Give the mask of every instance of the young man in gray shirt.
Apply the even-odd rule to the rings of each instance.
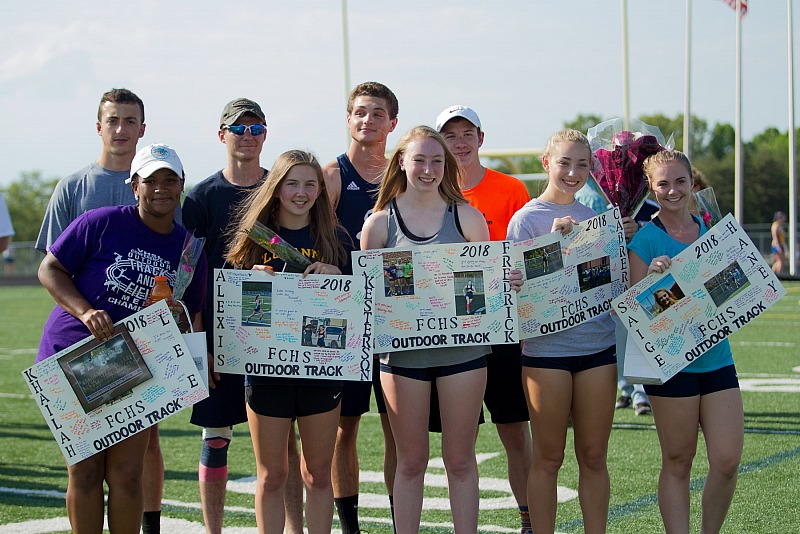
[[[102,95],[98,110],[96,129],[103,142],[100,157],[86,167],[61,179],[57,184],[50,199],[35,247],[45,253],[72,221],[87,210],[108,206],[137,204],[132,189],[126,181],[130,176],[131,163],[135,155],[138,141],[145,133],[144,103],[136,94],[126,89],[113,89]],[[164,472],[163,460],[159,444],[157,424],[149,428],[150,440],[145,457],[143,478],[144,484],[144,514],[142,528],[145,534],[159,532],[161,502]],[[176,218],[180,220],[179,211],[176,211]]]

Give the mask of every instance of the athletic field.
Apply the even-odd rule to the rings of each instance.
[[[743,388],[746,433],[738,488],[725,527],[725,533],[800,532],[800,337],[800,282],[786,283],[789,296],[730,339]],[[63,500],[67,479],[64,461],[19,372],[33,362],[44,321],[54,304],[43,288],[37,287],[0,287],[0,356],[5,370],[0,376],[0,533],[69,532]],[[663,533],[656,501],[656,486],[659,468],[659,448],[651,417],[636,417],[631,409],[617,410],[610,445],[611,503],[609,533]],[[167,420],[160,428],[166,468],[162,525],[164,532],[187,534],[203,532],[196,479],[200,445],[199,430],[189,424],[187,410]],[[491,423],[482,426],[477,446],[482,492],[480,520],[481,532],[519,532],[518,514],[506,480],[503,450]],[[362,529],[371,533],[391,533],[388,505],[382,481],[382,440],[379,419],[371,414],[362,420],[359,444],[362,476],[360,511]],[[256,533],[253,507],[254,458],[246,424],[236,427],[230,450],[230,479],[225,524],[227,533]],[[426,485],[422,532],[452,532],[438,436],[431,443],[431,460]],[[577,467],[570,444],[559,480],[563,502],[558,508],[557,531],[566,533],[583,532],[577,497]],[[692,532],[699,532],[700,491],[705,475],[704,447],[701,441],[692,475]]]

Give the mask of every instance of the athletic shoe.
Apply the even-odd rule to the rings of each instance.
[[[632,401],[631,397],[626,395],[621,395],[617,400],[615,405],[615,409],[622,409],[631,407]]]
[[[635,413],[637,416],[646,415],[652,415],[652,408],[649,404],[645,403],[638,403],[635,407]]]

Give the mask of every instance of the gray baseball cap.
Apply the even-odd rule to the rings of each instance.
[[[238,98],[228,103],[224,108],[220,120],[220,129],[224,126],[231,126],[245,114],[250,113],[259,118],[266,126],[266,118],[260,106],[254,101],[244,98]]]

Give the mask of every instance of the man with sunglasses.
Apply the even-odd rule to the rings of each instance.
[[[238,98],[226,104],[221,115],[218,137],[227,149],[227,166],[196,185],[187,193],[183,209],[184,227],[198,237],[206,237],[205,250],[209,266],[207,288],[213,293],[213,268],[223,268],[229,228],[236,224],[234,218],[238,205],[253,191],[261,185],[268,171],[261,166],[260,157],[267,134],[266,118],[260,106],[254,101],[244,98]],[[203,427],[203,442],[199,466],[199,483],[201,503],[206,531],[213,534],[221,533],[222,529],[228,471],[227,452],[232,436],[232,425],[247,422],[243,375],[213,373],[213,354],[209,351],[209,397],[193,406],[191,423]],[[287,532],[302,532],[302,483],[299,471],[299,456],[295,439],[290,439],[289,446],[290,469],[286,503]],[[213,297],[206,300],[203,318],[209,350],[213,345]]]
[[[49,201],[35,247],[44,254],[75,218],[89,210],[103,207],[121,205],[135,205],[137,202],[128,183],[132,161],[137,151],[138,140],[144,136],[146,126],[143,101],[129,89],[119,88],[110,90],[102,95],[97,114],[96,130],[102,141],[101,153],[97,160],[80,170],[59,180]],[[160,532],[160,515],[164,473],[163,460],[159,443],[158,428],[155,424],[149,429],[150,439],[145,456],[143,477],[144,485],[144,511],[142,529],[145,534]],[[177,222],[181,222],[181,211],[179,205],[174,216]]]

